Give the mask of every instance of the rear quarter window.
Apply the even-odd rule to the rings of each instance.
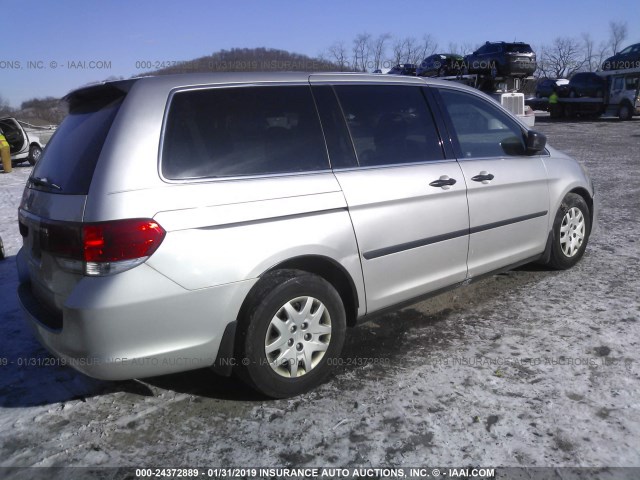
[[[165,126],[161,158],[161,172],[165,179],[173,180],[260,175],[319,171],[329,169],[329,163],[321,129],[310,88],[306,86],[267,86],[204,89],[176,92],[171,99]]]

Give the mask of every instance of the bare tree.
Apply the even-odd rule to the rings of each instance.
[[[610,21],[609,23],[610,35],[610,47],[614,55],[617,54],[622,43],[627,38],[628,30],[627,23],[622,21],[618,22]]]
[[[422,44],[420,48],[419,55],[418,54],[419,59],[414,63],[418,64],[425,58],[435,53],[438,48],[438,43],[431,34],[425,34],[422,39]]]
[[[423,58],[423,48],[420,42],[414,37],[409,37],[405,39],[406,63],[416,64],[420,62]]]
[[[374,70],[380,70],[383,66],[382,64],[385,57],[387,43],[391,40],[391,36],[388,32],[380,35],[375,39],[371,41],[371,50],[373,57],[373,66],[372,64]]]
[[[598,70],[609,53],[609,48],[606,42],[602,42],[597,46],[589,33],[582,33],[582,39],[584,51],[585,63],[585,67],[588,71],[593,72]]]
[[[449,51],[445,53],[450,53],[463,56],[473,53],[476,50],[470,42],[465,42],[460,45],[454,42],[449,42],[448,47]]]
[[[582,33],[582,39],[584,51],[585,67],[589,72],[595,71],[599,68],[599,64],[597,60],[597,54],[596,56],[594,41],[589,33]]]
[[[433,41],[430,36],[425,36],[423,42],[419,42],[415,37],[408,37],[396,40],[392,46],[393,60],[396,64],[402,64],[406,63],[417,64],[421,62],[425,55],[425,51],[429,51],[431,48],[435,49]]]
[[[392,61],[394,65],[405,63],[409,63],[405,60],[407,60],[408,56],[406,52],[407,48],[406,47],[406,39],[396,39],[392,46]]]
[[[0,97],[0,117],[4,116],[8,116],[12,114],[13,110],[8,103],[1,94]]]
[[[369,58],[371,46],[371,35],[367,33],[362,33],[357,35],[353,42],[353,63],[352,67],[357,71],[366,72],[369,64]]]
[[[568,78],[576,72],[581,70],[585,64],[585,59],[583,51],[579,41],[573,38],[567,37],[557,37],[551,45],[542,47],[541,60],[538,64],[538,68],[540,69],[543,76],[557,78]]]
[[[328,55],[331,60],[337,65],[340,71],[345,71],[348,64],[348,52],[344,42],[340,41],[335,43],[329,47],[328,51]]]

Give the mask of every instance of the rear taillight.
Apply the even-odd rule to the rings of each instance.
[[[156,221],[149,219],[129,219],[95,223],[82,223],[42,222],[39,227],[38,243],[41,251],[49,253],[56,258],[60,266],[68,270],[92,276],[107,275],[124,271],[141,264],[156,251],[166,235],[165,231]]]
[[[83,224],[82,229],[84,270],[86,275],[105,275],[120,272],[134,267],[143,262],[157,250],[167,232],[156,222],[149,219],[132,219],[92,224]]]

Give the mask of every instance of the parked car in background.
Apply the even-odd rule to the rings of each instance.
[[[347,327],[378,313],[517,265],[536,261],[558,269],[569,269],[583,257],[596,213],[592,183],[580,163],[546,145],[545,136],[529,129],[496,102],[475,89],[445,81],[399,76],[281,72],[177,75],[139,78],[84,87],[68,95],[70,110],[27,181],[19,210],[19,230],[24,242],[17,256],[18,294],[26,320],[41,343],[69,365],[97,378],[114,380],[138,378],[208,367],[227,375],[235,373],[249,385],[268,396],[285,397],[305,392],[322,382],[340,360]]]
[[[536,62],[536,55],[528,44],[521,42],[486,42],[483,46],[471,54],[464,57],[464,63],[465,73],[474,74],[489,74],[493,77],[507,76],[520,78],[532,75],[535,71],[537,67]]]
[[[539,80],[536,87],[535,96],[538,98],[549,97],[554,89],[558,90],[558,88],[569,83],[569,79],[555,79],[545,78]]]
[[[627,47],[618,53],[608,58],[603,62],[602,67],[603,70],[614,70],[623,69],[640,68],[640,42]]]
[[[559,96],[572,98],[585,97],[603,97],[607,87],[607,82],[605,78],[593,72],[581,72],[573,75],[568,83],[559,87],[558,92]]]
[[[387,73],[388,74],[402,75],[411,76],[416,76],[417,66],[416,64],[398,64],[391,68]]]
[[[5,137],[10,146],[11,159],[13,164],[18,164],[27,161],[33,166],[40,158],[44,145],[36,133],[24,127],[19,121],[12,117],[0,118],[0,128],[2,128]]]
[[[421,63],[417,70],[417,76],[422,76],[437,77],[458,75],[462,71],[464,60],[463,56],[455,54],[433,54],[433,55],[426,57]]]

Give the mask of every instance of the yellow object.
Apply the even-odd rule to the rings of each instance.
[[[2,160],[3,168],[5,173],[10,173],[12,170],[11,158],[10,153],[10,146],[3,134],[0,134],[0,153]]]

